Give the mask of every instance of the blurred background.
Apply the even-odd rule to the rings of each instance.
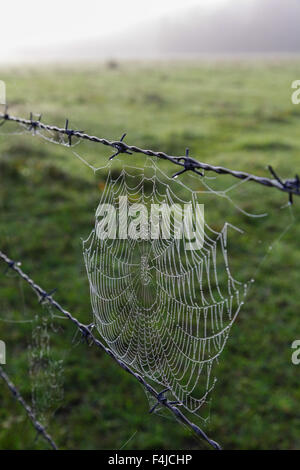
[[[298,22],[300,6],[298,0],[289,0],[285,3],[278,0],[185,0],[169,0],[146,2],[135,0],[124,2],[117,0],[107,2],[88,0],[81,4],[54,0],[47,7],[34,0],[22,4],[12,1],[2,7],[4,40],[1,45],[0,59],[11,62],[41,62],[56,61],[64,63],[68,61],[97,61],[110,58],[123,59],[158,59],[165,60],[170,58],[183,59],[208,55],[273,54],[283,53],[294,54],[299,52],[300,43],[298,31]]]
[[[127,131],[127,143],[182,156],[187,145],[198,160],[264,176],[268,174],[267,165],[271,164],[284,179],[299,173],[299,140],[300,106],[292,103],[292,82],[300,78],[300,36],[299,32],[300,4],[298,0],[163,0],[150,2],[131,0],[70,2],[53,0],[50,4],[29,0],[25,2],[10,1],[1,6],[2,38],[0,45],[0,77],[5,83],[10,114],[28,117],[30,112],[43,113],[43,121],[63,127],[67,117],[71,128],[82,129],[90,134],[115,140]],[[0,338],[7,344],[7,364],[3,366],[62,449],[201,449],[207,447],[164,412],[148,415],[149,403],[141,386],[102,353],[82,343],[72,326],[38,303],[34,294],[2,264],[0,280]],[[291,343],[300,336],[299,311],[300,300],[299,287],[299,201],[295,198],[293,224],[273,249],[271,260],[261,266],[249,298],[235,325],[218,369],[218,383],[212,395],[207,423],[197,422],[226,449],[300,449],[299,403],[300,399],[299,370],[291,361]],[[67,148],[37,139],[8,122],[0,130],[0,248],[12,258],[22,261],[24,270],[47,290],[58,289],[54,297],[83,322],[90,323],[92,317],[81,243],[94,226],[94,216],[106,179],[106,172],[95,174]],[[47,448],[46,444],[35,436],[34,430],[4,384],[0,382],[0,449]],[[288,197],[248,183],[242,206],[251,211],[263,211],[279,200],[285,205]],[[85,144],[82,155],[94,166],[104,165],[111,152],[92,144]],[[283,228],[278,219],[270,230],[280,237]],[[164,162],[164,171],[174,171]]]

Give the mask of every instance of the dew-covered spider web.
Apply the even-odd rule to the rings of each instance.
[[[142,156],[126,156],[112,160],[107,166],[99,166],[99,153],[90,150],[90,143],[72,139],[77,148],[69,147],[65,136],[37,129],[34,135],[43,138],[46,142],[62,145],[77,157],[78,170],[84,164],[96,174],[102,194],[96,213],[94,227],[83,245],[84,260],[89,283],[91,302],[95,325],[101,338],[120,360],[162,390],[167,390],[168,399],[187,411],[198,415],[208,401],[212,390],[215,386],[220,362],[231,337],[232,329],[242,309],[248,312],[247,305],[256,294],[253,285],[263,264],[268,265],[272,251],[293,223],[294,213],[292,206],[285,204],[285,195],[278,191],[256,185],[246,180],[238,182],[230,176],[217,176],[207,173],[202,177],[189,172],[175,180],[169,176],[175,171],[171,164]],[[142,204],[150,215],[152,205],[174,207],[172,214],[162,211],[159,218],[162,227],[169,227],[169,236],[163,236],[160,230],[157,237],[151,237],[151,222],[142,210],[136,218],[132,232],[139,232],[140,238],[128,236],[102,239],[99,235],[99,206],[109,204],[114,210],[109,217],[114,217],[125,203],[128,220],[120,219],[120,225],[130,233],[131,209],[135,204]],[[198,215],[193,222],[195,231],[200,230],[203,244],[195,249],[187,249],[187,239],[177,236],[179,231],[184,231],[184,219],[180,224],[181,209],[185,204],[191,206],[191,212]],[[20,133],[29,133],[24,125]],[[198,211],[198,204],[203,205],[204,211]],[[259,281],[267,284],[268,280],[263,278]],[[204,225],[196,225],[200,218]]]
[[[268,213],[260,212],[252,215],[246,211],[247,204],[237,205],[233,197],[228,197],[228,191],[221,191],[211,188],[214,181],[190,179],[190,185],[202,189],[194,190],[179,181],[170,178],[160,170],[155,162],[149,159],[142,168],[132,167],[125,163],[120,173],[110,166],[95,220],[95,226],[84,245],[84,257],[90,288],[90,294],[95,323],[99,333],[116,356],[144,377],[168,390],[168,396],[188,411],[196,414],[208,400],[210,394],[216,383],[216,370],[234,323],[245,301],[249,288],[254,281],[253,274],[260,263],[270,239],[267,235],[263,241],[250,237],[249,223],[257,234],[255,227],[265,223],[266,231],[269,223]],[[162,211],[160,218],[161,228],[170,224],[170,235],[168,239],[163,237],[163,229],[156,239],[151,238],[151,220],[145,223],[144,213],[139,212],[139,238],[103,238],[99,234],[99,207],[106,203],[115,209],[113,217],[117,214],[125,200],[129,216],[132,205],[143,204],[151,214],[151,205],[175,207],[173,217]],[[179,229],[177,213],[184,204],[190,204],[193,213],[203,218],[203,246],[199,249],[186,249],[186,239],[176,237]],[[289,208],[285,208],[284,227],[289,223],[291,214]],[[198,203],[204,204],[204,211],[200,214],[196,212]],[[244,185],[234,184],[230,189],[233,193]],[[251,260],[246,253],[255,248],[256,252]],[[121,226],[127,223],[130,232],[130,223],[123,218],[119,221]],[[197,217],[193,228],[197,229]]]
[[[51,312],[49,309],[49,315],[39,316],[37,314],[33,322],[32,337],[28,348],[29,370],[29,376],[31,380],[32,402],[32,408],[36,416],[42,423],[47,424],[63,400],[64,392],[63,385],[64,377],[63,358],[57,359],[54,355],[51,346],[51,335],[58,332],[57,328],[51,316]]]

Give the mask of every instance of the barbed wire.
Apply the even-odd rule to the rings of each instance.
[[[198,161],[190,156],[189,150],[187,147],[184,156],[170,156],[164,152],[144,149],[124,142],[126,136],[125,132],[118,141],[113,141],[88,134],[82,131],[69,128],[68,118],[63,128],[41,122],[41,115],[35,120],[31,112],[29,119],[13,116],[7,113],[7,106],[5,112],[0,114],[1,125],[8,121],[24,125],[27,129],[35,134],[38,129],[50,131],[67,136],[68,145],[71,146],[73,137],[101,144],[113,148],[115,151],[110,160],[121,154],[130,154],[137,153],[169,161],[182,168],[172,176],[175,178],[186,172],[191,171],[201,177],[205,176],[200,170],[208,171],[223,175],[230,175],[236,179],[251,181],[264,186],[271,187],[289,194],[289,202],[293,204],[293,195],[300,196],[300,180],[298,174],[293,178],[281,179],[269,164],[268,168],[274,179],[262,177],[245,172],[233,170],[222,166],[217,166]],[[54,290],[48,293],[41,287],[20,268],[21,263],[15,262],[0,250],[0,258],[24,280],[25,280],[38,295],[41,302],[47,301],[74,324],[85,339],[101,349],[119,364],[121,368],[133,376],[155,398],[156,404],[150,409],[151,414],[160,404],[168,409],[181,422],[217,450],[221,450],[221,446],[215,441],[209,438],[204,431],[188,419],[178,407],[179,402],[169,401],[165,395],[168,389],[158,392],[140,375],[135,372],[116,356],[113,351],[108,348],[92,334],[93,324],[85,325],[53,299]],[[14,392],[15,387],[0,367],[0,375],[6,382],[10,389],[24,407],[35,427],[51,444],[53,448],[57,447],[40,423],[34,420],[34,415],[32,411],[24,401],[18,391]]]
[[[67,136],[70,147],[72,142],[72,137],[90,141],[114,148],[117,151],[109,158],[112,159],[120,154],[128,154],[137,153],[170,161],[172,163],[183,168],[172,176],[175,178],[187,171],[191,171],[201,176],[203,176],[199,169],[216,173],[230,175],[241,180],[248,180],[268,187],[272,187],[289,194],[289,201],[292,205],[294,195],[300,196],[300,179],[297,174],[294,178],[284,179],[280,178],[269,164],[268,168],[274,179],[258,176],[248,173],[234,170],[221,166],[216,166],[206,163],[197,161],[189,155],[189,149],[187,148],[184,156],[171,156],[163,152],[143,149],[133,145],[129,145],[124,142],[125,134],[123,134],[119,141],[111,141],[105,138],[101,138],[87,134],[83,131],[75,130],[69,128],[69,121],[67,118],[64,129],[54,125],[45,124],[41,122],[41,114],[37,120],[32,119],[34,114],[30,113],[30,119],[25,119],[8,114],[6,106],[5,112],[0,114],[0,119],[2,119],[2,124],[9,120],[27,126],[29,131],[33,131],[35,133],[37,129],[52,131],[58,134]]]
[[[49,443],[54,450],[58,450],[58,448],[52,437],[48,433],[43,425],[35,418],[35,414],[31,408],[26,402],[17,388],[8,376],[0,365],[0,376],[4,381],[13,395],[16,399],[22,406],[25,410],[28,416],[34,427],[38,433],[40,435]]]
[[[180,405],[180,402],[169,401],[164,394],[170,389],[166,389],[158,392],[139,374],[134,371],[116,356],[113,351],[108,348],[98,339],[92,334],[93,324],[87,325],[80,322],[76,317],[66,310],[52,297],[53,291],[48,293],[41,287],[21,269],[21,263],[13,261],[4,253],[0,250],[0,258],[7,264],[9,268],[16,272],[23,280],[27,282],[36,293],[41,301],[47,301],[74,324],[85,339],[90,342],[110,356],[121,368],[133,376],[156,400],[156,404],[149,411],[151,414],[159,404],[168,409],[179,421],[185,425],[197,435],[204,440],[216,450],[222,450],[221,446],[215,441],[208,437],[204,431],[194,423],[190,421],[176,405]]]

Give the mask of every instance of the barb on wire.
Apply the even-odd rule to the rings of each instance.
[[[92,334],[93,325],[86,325],[82,323],[74,316],[66,310],[49,294],[41,287],[21,269],[19,264],[15,262],[0,250],[0,258],[25,281],[29,284],[34,291],[41,297],[47,298],[50,304],[73,323],[84,337],[115,360],[119,366],[138,380],[151,395],[155,398],[157,402],[165,407],[181,422],[196,434],[217,450],[221,450],[221,446],[215,441],[208,437],[206,433],[199,427],[188,419],[177,406],[177,402],[167,400],[164,394],[167,391],[158,392],[139,374],[134,371],[115,355],[113,351],[106,346]]]
[[[204,174],[196,169],[197,168],[194,161],[189,156],[189,148],[186,148],[186,152],[185,157],[176,157],[174,158],[178,161],[177,162],[183,161],[184,167],[184,169],[178,172],[172,176],[172,178],[176,178],[187,171],[192,171],[196,173],[201,176],[204,176]]]
[[[6,274],[9,270],[15,263],[15,261],[11,261],[8,265],[4,271],[4,274]],[[21,265],[21,263],[18,264]]]
[[[289,194],[290,202],[292,202],[292,195],[300,196],[300,191],[299,178],[282,181],[273,174],[274,178],[261,177],[241,171],[232,170],[225,167],[213,165],[198,161],[190,157],[187,150],[185,156],[171,156],[163,152],[143,149],[136,146],[126,144],[123,139],[125,135],[122,136],[120,141],[111,141],[107,139],[89,135],[81,131],[76,131],[68,128],[68,120],[66,120],[66,124],[64,128],[39,122],[38,129],[52,131],[62,135],[67,135],[69,144],[71,147],[71,141],[73,136],[84,140],[87,140],[117,149],[116,153],[109,158],[112,158],[121,153],[137,153],[162,159],[167,160],[176,165],[183,167],[183,171],[176,173],[174,177],[187,171],[192,171],[203,176],[198,170],[210,171],[219,174],[230,175],[241,180],[248,180],[268,187],[272,187]],[[6,121],[10,121],[30,126],[32,121],[26,119],[14,116],[8,114],[6,109],[5,113],[0,115],[0,119]]]
[[[158,396],[159,398],[149,411],[149,414],[152,414],[155,410],[162,402],[162,401],[166,402],[167,400],[166,396],[165,398],[165,393],[169,391],[169,388],[167,388],[159,392]]]
[[[122,153],[124,153],[132,155],[132,152],[131,152],[126,149],[125,144],[123,141],[123,140],[127,134],[125,132],[120,139],[120,140],[117,144],[116,142],[113,146],[118,150],[110,157],[109,156],[109,160],[111,160],[118,155]]]
[[[42,114],[40,114],[37,120],[34,120],[33,118],[33,114],[31,111],[30,116],[30,124],[28,129],[29,131],[33,131],[34,136],[36,133],[37,128],[40,126],[40,122],[42,117]]]
[[[300,180],[298,174],[296,174],[294,179],[288,179],[284,181],[280,178],[274,170],[270,164],[268,168],[270,172],[282,187],[288,190],[289,188],[294,189],[296,189],[299,193],[300,189]],[[289,203],[293,205],[293,193],[289,191]]]
[[[1,366],[0,367],[0,376],[4,381],[13,395],[15,397],[25,410],[29,418],[37,432],[40,435],[49,443],[54,450],[58,450],[58,448],[51,436],[48,433],[45,428],[35,417],[34,413],[31,408],[26,402],[22,396],[17,388],[10,379]],[[13,268],[13,264],[9,267]]]
[[[89,340],[90,334],[95,326],[95,325],[96,324],[92,323],[88,325],[86,325],[86,329],[80,330],[81,336],[81,341],[86,343],[86,344],[90,345],[90,341]],[[87,331],[88,329],[88,333]]]
[[[77,131],[68,128],[69,122],[68,118],[67,120],[66,118],[64,133],[67,135],[68,139],[68,144],[70,148],[72,145],[72,136],[74,136],[78,134],[82,134],[84,132],[82,131]]]
[[[42,303],[54,294],[57,290],[57,288],[54,289],[49,292],[50,293],[45,292],[40,295],[40,298],[39,303]]]

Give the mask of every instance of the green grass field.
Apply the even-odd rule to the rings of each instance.
[[[113,140],[118,140],[125,131],[128,143],[181,156],[189,145],[192,156],[202,161],[267,176],[266,165],[271,164],[283,178],[293,177],[300,169],[300,107],[291,103],[291,82],[299,77],[299,61],[248,62],[226,62],[151,64],[120,64],[115,68],[105,65],[78,67],[0,69],[0,79],[6,81],[9,113],[27,117],[30,111],[43,114],[43,121],[63,127],[67,116],[71,127]],[[226,449],[300,449],[300,368],[291,363],[291,343],[300,337],[299,213],[300,199],[295,198],[293,226],[275,247],[267,263],[262,265],[247,301],[232,330],[230,339],[220,361],[217,384],[212,396],[208,424],[196,421]],[[0,248],[13,259],[22,261],[24,270],[47,290],[58,289],[54,297],[83,322],[90,323],[92,318],[88,286],[83,260],[81,239],[87,237],[94,224],[94,216],[105,179],[105,173],[95,174],[65,147],[44,142],[29,135],[4,135],[17,129],[7,122],[0,132],[0,175]],[[53,359],[63,359],[64,397],[54,415],[55,403],[44,403],[45,398],[39,397],[40,408],[48,409],[49,430],[61,449],[120,449],[126,444],[125,449],[200,449],[208,448],[168,415],[148,415],[149,403],[141,386],[100,351],[74,340],[74,328],[66,320],[56,320],[58,332],[52,330],[49,319],[48,329]],[[32,323],[9,323],[2,319],[17,321],[49,314],[38,302],[35,295],[0,263],[0,338],[7,343],[7,371],[30,403],[31,385],[28,361],[28,348],[32,335]],[[4,384],[0,383],[0,449],[47,448],[41,439],[35,441],[35,432]],[[277,201],[287,202],[287,195],[247,182],[247,192],[243,197],[243,208],[255,211]],[[84,147],[84,154],[94,166],[104,165],[111,152],[105,147],[88,143]],[[274,220],[273,231],[280,235],[285,220]],[[175,169],[163,161],[162,166],[169,175]],[[211,209],[214,216],[218,209]]]

